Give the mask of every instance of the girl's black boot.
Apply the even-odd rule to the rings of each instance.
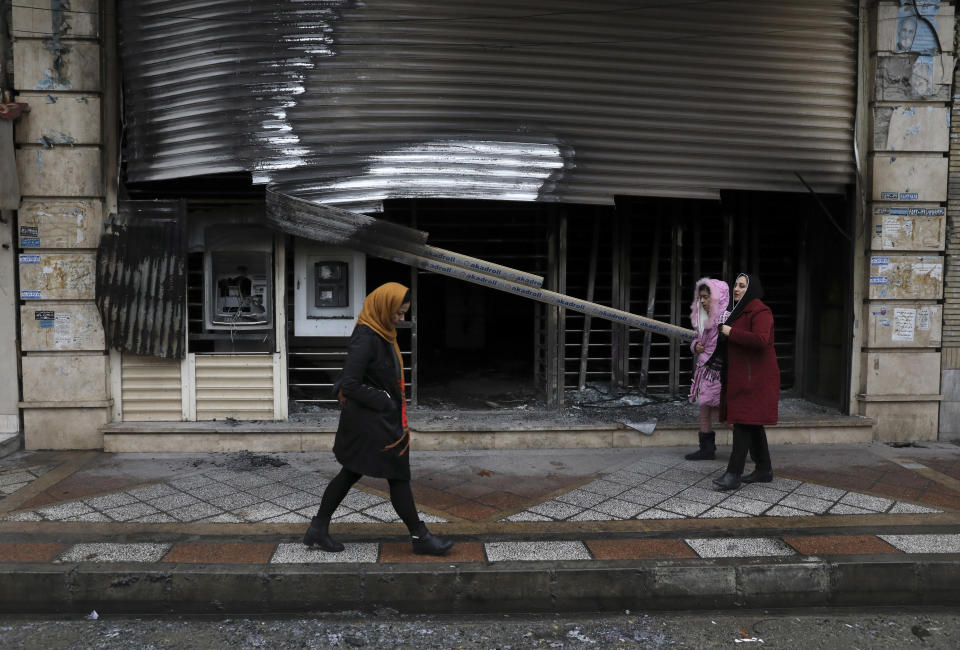
[[[685,455],[685,459],[694,461],[699,460],[714,460],[716,448],[715,439],[715,432],[711,431],[706,433],[702,432],[698,433],[699,439],[699,450]]]

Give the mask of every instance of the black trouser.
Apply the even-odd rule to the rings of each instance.
[[[340,472],[328,485],[325,490],[316,516],[323,519],[330,519],[353,485],[363,476],[346,468],[342,468]],[[409,480],[388,479],[391,502],[398,515],[407,527],[411,534],[415,533],[419,527],[420,521],[416,508]]]
[[[760,472],[772,472],[772,464],[768,447],[767,439],[764,427],[760,425],[735,424],[733,426],[733,443],[726,472],[739,475],[743,473],[748,452],[756,465],[756,470]]]

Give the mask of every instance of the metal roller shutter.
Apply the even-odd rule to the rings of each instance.
[[[855,101],[858,9],[853,0],[596,0],[499,0],[473,4],[431,0],[308,1],[295,3],[225,0],[214,5],[185,0],[120,0],[130,180],[177,178],[218,171],[251,170],[256,182],[291,183],[301,196],[363,210],[379,209],[388,197],[453,197],[610,204],[616,194],[714,198],[720,189],[798,191],[797,171],[819,191],[836,193],[853,180],[852,132]]]

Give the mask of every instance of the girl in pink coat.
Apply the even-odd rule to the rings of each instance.
[[[691,320],[697,336],[690,345],[695,358],[689,401],[699,405],[699,449],[684,456],[689,460],[711,460],[715,458],[715,433],[712,429],[712,420],[719,417],[721,389],[722,350],[717,351],[719,327],[728,314],[729,286],[723,281],[706,277],[697,281],[694,300],[691,306]]]

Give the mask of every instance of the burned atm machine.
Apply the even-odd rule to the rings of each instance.
[[[298,239],[295,244],[294,264],[295,268],[294,331],[296,337],[349,337],[361,309],[365,294],[365,254],[347,249],[319,244],[308,240]]]
[[[240,224],[227,226],[209,227],[205,231],[204,282],[206,297],[204,301],[204,328],[209,331],[253,332],[270,330],[274,327],[273,304],[273,242],[271,233],[262,228]]]

